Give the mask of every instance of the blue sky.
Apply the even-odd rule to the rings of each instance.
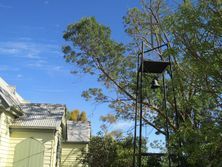
[[[87,76],[80,74],[74,75],[70,74],[72,66],[66,63],[63,58],[63,54],[60,49],[65,42],[62,37],[67,25],[79,21],[82,17],[95,16],[98,21],[112,29],[112,38],[118,41],[125,42],[128,38],[124,31],[122,18],[126,13],[128,9],[138,5],[138,1],[126,0],[74,0],[36,0],[32,1],[28,0],[13,1],[5,0],[0,0],[0,18],[1,22],[0,41],[0,76],[10,84],[16,86],[18,92],[26,99],[32,102],[55,103],[59,103],[66,104],[69,110],[75,109],[79,109],[87,112],[89,119],[92,123],[93,134],[97,133],[100,125],[99,116],[111,110],[104,105],[97,105],[91,102],[86,102],[81,96],[82,91],[90,87],[97,87],[102,85],[96,82],[96,78],[91,76]],[[122,122],[114,126],[124,128],[128,124]]]
[[[139,2],[135,0],[51,0],[17,0],[13,1],[5,0],[0,0],[0,18],[1,22],[0,39],[0,76],[10,84],[16,87],[18,92],[27,100],[33,102],[66,104],[69,110],[78,109],[87,112],[88,118],[92,124],[92,130],[93,134],[97,133],[101,124],[100,116],[111,111],[106,105],[97,105],[92,102],[86,102],[81,96],[81,92],[91,87],[101,87],[100,83],[96,82],[96,78],[92,76],[88,76],[80,74],[75,75],[69,74],[73,67],[66,63],[63,58],[63,54],[60,49],[65,43],[62,37],[67,25],[79,21],[82,17],[95,16],[98,22],[110,27],[112,31],[112,39],[125,43],[128,39],[127,34],[124,33],[124,29],[122,17],[125,15],[128,9],[139,5]],[[129,127],[129,122],[119,122],[112,127],[123,129]],[[148,129],[148,134],[153,138],[153,129]]]

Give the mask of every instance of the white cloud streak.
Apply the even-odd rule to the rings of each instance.
[[[58,54],[60,53],[60,49],[59,46],[51,44],[40,43],[36,43],[31,41],[10,41],[6,42],[0,42],[0,57],[3,56],[9,56],[25,58],[32,59],[41,59],[41,58],[40,54],[44,54],[43,53],[48,55],[51,54]]]
[[[123,130],[131,128],[133,126],[133,122],[125,121],[120,121],[122,122],[118,122],[112,125],[112,129],[117,130]]]
[[[19,68],[15,67],[11,67],[7,65],[0,65],[0,72],[4,72],[13,71],[19,71]]]
[[[48,64],[48,62],[44,60],[37,60],[32,62],[26,65],[29,67],[35,69],[43,70],[49,72],[47,73],[51,72],[53,73],[58,72],[62,72],[66,73],[68,72],[64,69],[65,68],[59,65],[56,65]]]
[[[37,88],[32,91],[34,91],[40,93],[63,93],[69,90],[54,88],[56,89],[42,88]]]
[[[12,7],[12,6],[2,4],[1,2],[0,4],[0,8],[9,9],[13,8]]]
[[[49,4],[49,1],[44,1],[45,6],[46,5]]]
[[[23,78],[23,75],[22,74],[18,74],[15,76],[19,79]]]
[[[36,69],[40,70],[45,71],[51,76],[57,75],[57,73],[67,73],[68,75],[68,70],[65,70],[65,69],[60,63],[52,64],[48,62],[52,62],[59,57],[56,57],[61,54],[62,58],[62,54],[58,45],[52,44],[35,42],[30,39],[32,38],[25,37],[21,37],[23,38],[18,38],[17,37],[18,41],[14,41],[0,42],[0,58],[4,59],[10,57],[14,59],[15,58],[19,58],[19,62],[20,61],[26,62],[25,63],[25,68]],[[5,66],[0,66],[0,71],[6,71],[13,70],[9,68],[11,67]]]

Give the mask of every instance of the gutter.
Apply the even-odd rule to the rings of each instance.
[[[72,144],[88,144],[90,142],[88,141],[64,141],[61,143]]]
[[[17,116],[22,116],[24,114],[22,110],[21,111],[20,107],[17,107],[13,106],[9,108],[11,109],[10,110],[12,113],[13,115],[13,113]]]
[[[48,130],[55,130],[58,128],[54,127],[50,127],[42,126],[37,127],[27,126],[12,126],[11,124],[10,128],[13,129],[36,129],[43,130],[41,129]]]
[[[1,112],[5,112],[5,111],[9,112],[14,116],[18,117],[23,115],[23,114],[22,110],[18,109],[15,107],[14,106],[6,108],[4,106],[0,105],[0,110]]]

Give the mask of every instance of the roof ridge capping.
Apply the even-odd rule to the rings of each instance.
[[[89,124],[90,127],[91,125],[91,121],[86,120],[88,121],[79,121],[67,120],[67,123],[72,124]]]
[[[66,107],[66,104],[52,103],[46,103],[36,102],[32,102],[30,103],[26,103],[21,105],[43,105],[56,106],[61,106]]]

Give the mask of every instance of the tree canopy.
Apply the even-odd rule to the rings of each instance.
[[[86,122],[87,120],[87,115],[85,111],[84,113],[84,111],[80,113],[80,111],[76,109],[74,110],[70,113],[69,112],[68,119],[76,122],[79,121]]]
[[[186,166],[221,166],[220,158],[222,154],[221,148],[222,122],[221,117],[222,95],[222,46],[222,1],[202,0],[193,1],[189,0],[182,2],[174,9],[167,7],[163,0],[149,1],[141,1],[142,7],[130,9],[124,18],[125,30],[127,34],[132,38],[131,43],[124,45],[111,39],[111,30],[107,27],[98,23],[95,18],[91,17],[85,18],[76,23],[69,25],[63,36],[67,43],[63,48],[66,61],[73,64],[80,71],[97,77],[99,82],[103,83],[105,88],[113,90],[116,94],[109,95],[104,93],[102,88],[91,88],[83,92],[83,96],[88,100],[93,99],[97,102],[102,103],[108,103],[110,107],[116,111],[114,118],[109,116],[106,118],[125,119],[134,119],[136,84],[136,56],[141,50],[141,40],[145,43],[148,48],[153,48],[162,44],[167,43],[169,48],[159,49],[146,56],[149,58],[168,61],[170,56],[172,63],[172,70],[167,69],[165,76],[167,88],[167,107],[168,115],[165,114],[163,103],[163,89],[156,90],[155,93],[150,87],[150,83],[153,76],[149,75],[144,77],[143,101],[144,109],[143,121],[150,126],[154,127],[159,134],[166,135],[165,119],[169,121],[170,135],[169,144],[170,152],[182,156],[182,159],[176,156],[173,160],[175,164],[179,161]],[[178,117],[178,122],[174,120],[176,114]]]
[[[111,137],[113,136],[100,134],[92,137],[89,144],[88,151],[82,151],[82,157],[80,161],[86,166],[91,165],[89,166],[96,167],[128,167],[132,166],[133,145],[133,137],[131,136],[116,138]],[[150,161],[144,160],[143,163],[142,163],[144,167],[147,166],[147,162],[152,163],[152,161]],[[142,147],[144,151],[147,149],[145,140],[143,140],[143,147]]]

